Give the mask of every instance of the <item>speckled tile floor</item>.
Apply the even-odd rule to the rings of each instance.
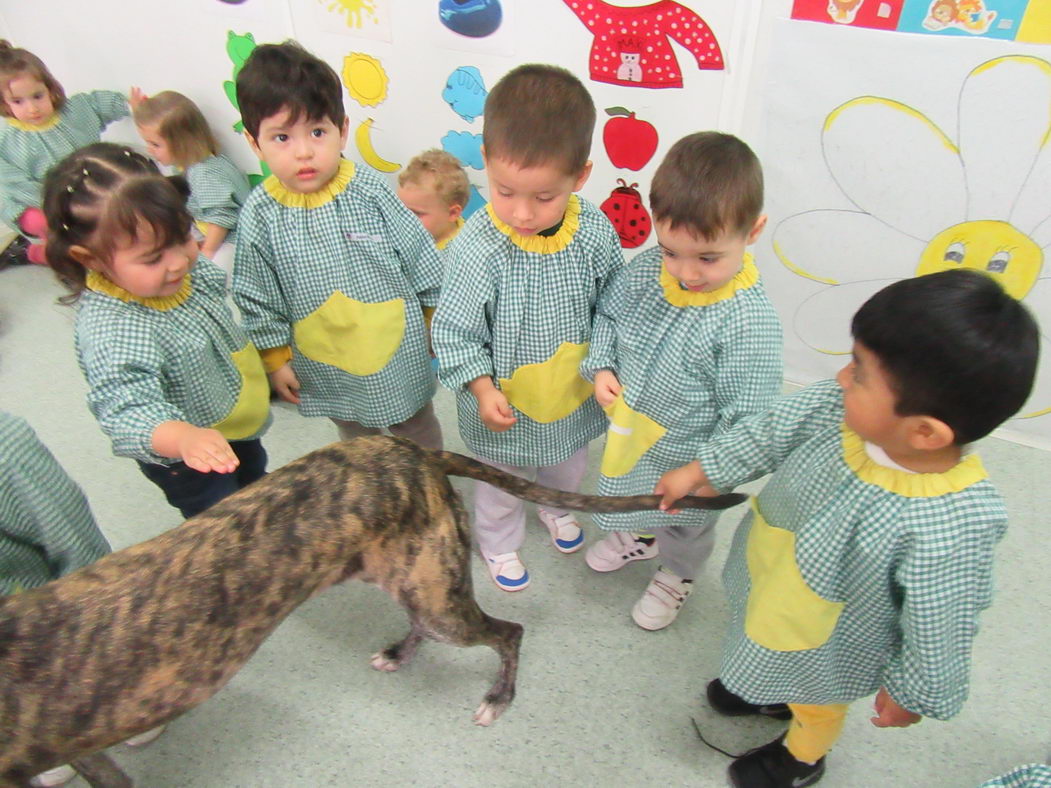
[[[526,625],[516,701],[490,730],[473,727],[470,716],[496,673],[497,659],[487,648],[461,649],[428,641],[412,665],[392,675],[369,668],[368,656],[407,631],[407,619],[396,604],[375,588],[354,582],[331,590],[296,610],[229,685],[211,700],[171,724],[164,736],[142,751],[117,748],[114,755],[140,785],[148,788],[385,785],[523,786],[527,785],[724,786],[727,759],[700,744],[689,721],[692,715],[712,741],[737,752],[768,741],[780,732],[777,722],[720,719],[701,701],[704,683],[716,674],[726,610],[717,576],[741,509],[725,514],[713,560],[676,625],[660,633],[648,633],[634,626],[628,612],[655,567],[640,562],[605,576],[587,569],[581,553],[565,557],[553,549],[536,522],[523,552],[534,580],[528,590],[514,595],[496,590],[479,562],[473,564],[479,601],[488,612]],[[949,722],[926,721],[908,730],[879,730],[868,724],[868,702],[856,703],[821,784],[830,788],[884,788],[888,786],[973,786],[1018,764],[1042,759],[1051,747],[1046,700],[1050,684],[1051,584],[1046,516],[1050,501],[1051,453],[990,439],[981,448],[983,459],[1008,501],[1013,521],[998,554],[996,600],[984,617],[975,651],[972,695],[961,716]],[[180,518],[128,459],[115,459],[84,403],[85,388],[73,355],[71,310],[53,303],[61,291],[47,269],[24,267],[0,271],[0,407],[25,417],[87,494],[100,524],[116,549],[133,544],[178,524]],[[281,405],[265,442],[274,468],[336,437],[328,421],[304,419]],[[461,450],[451,395],[443,390],[437,400],[450,449]]]

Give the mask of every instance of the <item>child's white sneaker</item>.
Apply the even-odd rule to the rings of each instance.
[[[125,740],[124,744],[131,747],[142,747],[152,742],[157,738],[165,731],[167,725],[161,725]]]
[[[491,577],[498,587],[506,591],[518,591],[527,587],[529,583],[529,576],[527,571],[516,552],[501,554],[490,555],[482,551],[482,555]]]
[[[581,528],[573,515],[569,513],[557,516],[539,507],[537,513],[540,520],[548,529],[554,546],[563,553],[571,553],[577,551],[583,546],[584,538]]]
[[[644,540],[636,535],[628,532],[614,531],[600,541],[591,545],[586,552],[585,561],[594,571],[605,572],[614,571],[632,561],[649,559],[658,555],[658,547],[652,537]]]
[[[681,578],[677,575],[661,567],[653,577],[642,596],[633,607],[632,616],[636,624],[645,629],[653,631],[665,628],[674,621],[686,599],[692,591],[692,580]]]
[[[41,773],[30,779],[29,785],[33,788],[54,788],[65,784],[74,779],[78,775],[73,767],[67,764],[59,766]]]

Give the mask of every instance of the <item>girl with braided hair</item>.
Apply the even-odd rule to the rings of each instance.
[[[226,301],[224,272],[200,254],[186,206],[188,188],[181,176],[163,177],[153,162],[125,146],[97,142],[74,153],[52,168],[44,184],[44,209],[50,229],[48,255],[50,264],[71,294],[62,300],[76,303],[75,340],[78,359],[89,386],[88,405],[112,443],[114,454],[136,458],[143,473],[163,490],[168,501],[189,518],[265,474],[266,455],[259,439],[270,423],[268,382],[258,352],[235,321]]]

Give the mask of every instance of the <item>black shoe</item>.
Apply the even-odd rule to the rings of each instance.
[[[28,239],[21,235],[17,235],[0,254],[0,269],[5,268],[11,265],[24,265],[29,263],[27,256],[27,252],[29,245]]]
[[[801,788],[812,785],[820,780],[825,770],[824,756],[813,765],[795,759],[783,744],[784,734],[773,741],[750,751],[735,760],[729,767],[728,772],[732,785],[736,788]]]
[[[735,716],[758,715],[786,721],[791,720],[792,714],[786,704],[770,704],[766,705],[752,704],[731,692],[724,686],[718,677],[707,684],[707,698],[710,706],[719,713],[726,716]]]

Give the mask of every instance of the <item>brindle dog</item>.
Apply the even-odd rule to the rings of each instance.
[[[370,436],[325,447],[283,467],[176,528],[37,589],[0,599],[0,785],[26,786],[33,775],[69,761],[95,786],[131,786],[131,782],[101,750],[170,720],[207,699],[227,683],[282,620],[307,598],[351,576],[381,586],[407,609],[412,627],[407,637],[372,657],[373,668],[392,671],[409,661],[424,635],[461,646],[488,645],[499,653],[502,670],[473,718],[480,726],[492,723],[513,699],[522,626],[486,616],[474,600],[469,562],[470,534],[464,509],[447,475],[477,478],[537,503],[579,510],[611,512],[655,508],[658,496],[616,498],[570,494],[534,485],[458,454],[425,450],[406,440]],[[744,500],[742,495],[683,500],[682,506],[723,509]]]

